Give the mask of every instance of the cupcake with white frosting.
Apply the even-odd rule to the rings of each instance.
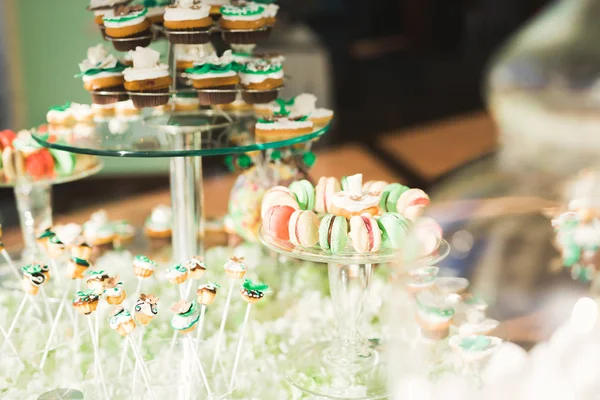
[[[79,64],[80,73],[76,76],[82,78],[85,90],[91,92],[94,103],[103,104],[114,103],[118,101],[124,101],[128,97],[126,93],[120,93],[101,95],[94,92],[124,92],[124,79],[123,72],[126,67],[118,61],[116,57],[108,52],[106,48],[102,45],[97,45],[88,49],[87,54],[87,58]]]
[[[83,124],[92,124],[94,115],[91,106],[87,104],[83,104],[73,103],[71,107],[71,112],[74,119],[76,123]]]
[[[209,282],[209,283],[198,286],[197,290],[198,302],[204,305],[211,305],[213,302],[218,290],[220,287],[219,285],[213,282]]]
[[[160,106],[168,103],[170,96],[168,93],[172,82],[169,71],[168,65],[160,63],[160,53],[149,48],[137,47],[135,51],[130,51],[133,61],[133,67],[124,70],[125,84],[125,88],[130,92],[130,96],[136,108],[153,107]],[[135,94],[140,92],[140,96]]]
[[[261,33],[266,27],[265,8],[261,5],[241,0],[232,0],[230,4],[222,6],[220,10],[221,16],[219,23],[222,30],[222,35],[224,42],[232,44],[254,44],[261,37]]]
[[[189,276],[189,272],[188,268],[180,264],[176,264],[168,269],[165,275],[166,278],[170,283],[179,285],[185,282]]]
[[[94,13],[94,21],[96,25],[100,28],[103,36],[104,37],[105,26],[104,25],[103,19],[105,15],[112,15],[114,8],[123,5],[129,4],[133,0],[90,0],[90,5],[86,8]]]
[[[245,101],[251,104],[260,103],[267,103],[273,101],[277,98],[278,89],[283,86],[284,73],[283,70],[283,64],[276,58],[272,59],[266,58],[255,58],[241,67],[239,73],[241,84],[244,89],[243,93],[243,97]]]
[[[108,13],[103,16],[103,21],[105,28],[105,33],[108,38],[115,39],[111,42],[117,51],[128,51],[140,46],[148,46],[152,40],[152,35],[150,31],[152,23],[147,17],[147,9],[141,5],[135,5],[131,6],[117,6],[112,13]]]
[[[121,336],[125,336],[132,332],[135,329],[136,325],[135,321],[130,313],[125,309],[119,306],[115,311],[111,318],[109,320],[109,324],[110,328],[117,331]]]
[[[95,246],[111,245],[115,235],[114,229],[108,218],[108,216],[105,210],[98,210],[91,215],[90,220],[83,224],[83,234],[87,242]]]
[[[206,265],[203,260],[198,257],[194,257],[186,262],[186,266],[189,270],[190,278],[195,279],[199,279],[203,276],[206,271]]]
[[[189,303],[184,300],[182,300],[172,305],[171,311],[175,312],[171,320],[171,327],[182,334],[190,332],[194,330],[199,319],[200,315],[197,302],[193,301]]]
[[[158,306],[157,304],[159,299],[153,295],[148,295],[141,293],[134,307],[136,319],[141,325],[146,326],[150,323],[153,318],[158,314]]]
[[[107,280],[104,286],[104,297],[107,303],[113,305],[119,305],[125,300],[126,296],[126,292],[124,288],[123,283],[119,281],[119,277],[117,275],[116,277],[112,277]]]
[[[133,261],[133,269],[134,275],[140,278],[147,278],[152,276],[157,266],[156,262],[143,255],[136,255]]]
[[[153,208],[150,215],[146,220],[144,224],[144,234],[152,241],[153,245],[162,245],[169,242],[172,234],[172,211],[170,207],[165,205],[160,205]]]
[[[244,257],[239,257],[233,256],[225,263],[223,267],[227,276],[232,279],[239,279],[243,278],[246,273],[246,267],[244,263]]]
[[[375,216],[379,214],[379,207],[380,197],[363,191],[362,178],[362,174],[355,174],[346,178],[348,184],[348,188],[337,193],[333,197],[331,210],[333,214],[349,219],[353,216],[365,213]]]
[[[139,1],[147,10],[147,18],[154,24],[158,25],[162,25],[164,21],[165,8],[171,4],[172,0],[143,0]]]
[[[210,6],[206,4],[198,3],[194,0],[179,0],[177,4],[171,5],[166,8],[164,16],[164,25],[167,30],[170,43],[183,44],[202,44],[210,41],[210,34],[208,30],[214,22],[210,16]]]
[[[220,58],[215,52],[197,62],[193,67],[185,70],[188,78],[192,80],[193,87],[198,89],[198,97],[202,105],[225,104],[233,102],[237,94],[236,87],[240,80],[238,74],[239,65],[233,61],[231,50],[226,50]],[[229,90],[225,92],[205,92],[204,89]]]

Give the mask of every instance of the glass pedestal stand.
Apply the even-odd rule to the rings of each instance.
[[[377,350],[359,331],[366,296],[369,290],[374,265],[389,262],[397,262],[401,256],[396,249],[382,249],[376,253],[357,253],[348,247],[340,254],[330,254],[318,248],[297,248],[289,242],[276,239],[267,235],[261,229],[260,238],[265,247],[288,257],[317,262],[327,263],[330,293],[337,322],[336,336],[331,340],[321,341],[313,344],[297,346],[291,350],[284,365],[286,377],[291,384],[307,393],[325,398],[338,399],[377,399],[389,396],[387,388],[387,372]],[[446,241],[441,240],[433,253],[421,257],[414,262],[421,265],[432,265],[446,257],[451,249]]]
[[[203,248],[204,225],[202,165],[202,157],[243,153],[290,146],[310,141],[323,135],[329,130],[329,126],[314,130],[310,133],[287,139],[268,142],[256,142],[253,133],[245,130],[241,120],[216,108],[185,112],[167,112],[161,115],[153,115],[153,109],[144,109],[143,114],[131,119],[107,118],[97,121],[92,130],[83,135],[69,135],[70,139],[68,143],[51,142],[46,134],[33,132],[34,139],[43,146],[76,153],[115,157],[171,158],[170,171],[171,198],[173,214],[172,245],[174,262],[183,262],[195,255],[200,255]]]
[[[39,229],[52,226],[52,186],[54,185],[78,180],[95,174],[101,170],[102,164],[98,159],[83,170],[78,171],[68,176],[64,176],[50,179],[33,181],[28,179],[22,179],[17,181],[0,183],[0,187],[12,187],[14,191],[21,229],[24,243],[24,247],[20,256],[23,262],[27,263],[35,259],[40,255],[36,239],[36,234]]]

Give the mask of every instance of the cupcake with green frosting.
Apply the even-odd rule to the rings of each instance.
[[[426,339],[437,340],[445,339],[449,333],[449,327],[455,313],[452,303],[448,297],[432,291],[429,290],[418,293],[416,298],[417,308],[417,322],[421,328],[421,332]]]
[[[124,91],[124,77],[123,72],[126,67],[114,55],[110,54],[102,44],[88,48],[87,57],[79,65],[80,73],[75,76],[83,80],[84,88],[92,94],[93,102],[97,104],[108,104],[117,102],[127,100],[128,96]],[[116,92],[113,94],[100,94],[97,92]]]
[[[186,75],[192,82],[193,87],[198,90],[198,97],[201,105],[223,104],[227,104],[234,101],[237,93],[235,89],[240,80],[238,76],[238,71],[240,67],[233,59],[232,50],[226,50],[220,58],[216,53],[210,54],[194,64],[194,66],[185,70]],[[211,90],[217,90],[215,93]]]
[[[251,104],[262,103],[268,103],[275,100],[277,97],[279,89],[283,86],[284,80],[283,64],[279,58],[255,58],[242,67],[239,72],[241,84],[244,90],[242,94],[245,101]]]
[[[171,320],[171,327],[182,334],[190,332],[194,330],[200,317],[199,307],[195,300],[189,303],[184,300],[181,300],[173,305],[171,309],[174,314]]]
[[[232,0],[229,5],[225,5],[220,9],[221,17],[219,22],[222,32],[223,39],[226,43],[233,44],[255,44],[267,27],[267,19],[265,15],[265,7],[258,4],[241,0]]]

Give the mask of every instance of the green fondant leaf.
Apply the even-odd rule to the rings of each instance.
[[[261,292],[266,291],[269,287],[269,286],[261,282],[257,283],[253,283],[251,279],[246,278],[244,282],[243,287],[245,290],[252,291],[257,291]]]
[[[303,160],[307,167],[312,167],[316,161],[316,156],[312,151],[308,151],[303,154]]]
[[[53,111],[58,111],[63,112],[70,108],[71,106],[71,102],[69,101],[65,103],[65,104],[57,106],[50,107],[50,110]]]
[[[116,73],[124,71],[127,67],[119,62],[117,62],[116,66],[112,68],[93,68],[79,73],[75,75],[76,78],[80,78],[84,76],[92,76],[103,72],[112,73]]]
[[[196,74],[219,73],[224,73],[232,71],[236,72],[240,70],[241,66],[237,62],[233,62],[223,65],[219,65],[207,63],[200,65],[196,65],[191,68],[186,69],[185,72],[189,74]]]

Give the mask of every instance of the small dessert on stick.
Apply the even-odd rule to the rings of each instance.
[[[122,282],[119,281],[119,275],[108,279],[105,284],[103,292],[107,303],[113,305],[118,305],[122,303],[125,299],[127,295]]]
[[[153,295],[149,294],[149,296],[143,293],[139,295],[139,296],[134,307],[136,319],[143,326],[147,326],[158,313],[158,308],[157,304],[159,299]]]
[[[209,283],[201,285],[197,288],[198,301],[201,305],[200,319],[198,324],[198,328],[196,336],[197,346],[198,346],[203,331],[203,327],[205,319],[206,307],[212,304],[217,293],[217,291],[220,287],[217,283],[209,282]]]

